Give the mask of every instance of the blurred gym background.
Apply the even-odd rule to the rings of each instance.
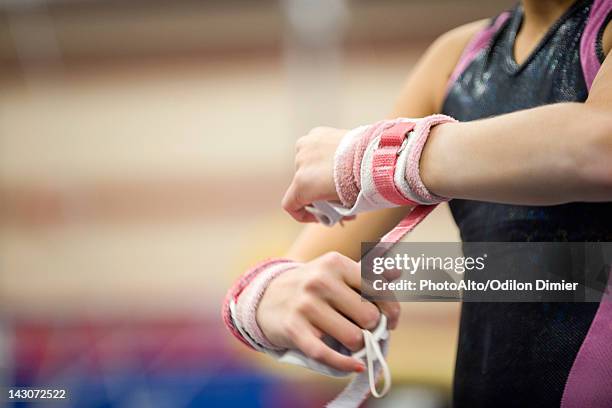
[[[71,400],[47,404],[56,407],[318,407],[331,398],[345,383],[278,364],[247,350],[225,332],[220,319],[221,298],[233,279],[255,260],[281,254],[300,230],[280,209],[279,201],[291,175],[294,140],[315,125],[351,127],[387,116],[407,73],[433,38],[457,25],[495,14],[510,5],[510,1],[402,0],[215,0],[0,0],[0,387],[16,386],[68,388]],[[447,407],[454,361],[458,308],[457,304],[404,304],[401,327],[394,335],[390,359],[395,384],[387,399],[367,403],[372,407]],[[459,238],[446,208],[440,208],[410,239],[416,241],[454,241]]]

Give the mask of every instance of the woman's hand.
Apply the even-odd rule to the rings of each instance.
[[[398,302],[377,302],[378,307],[371,303],[363,300],[358,292],[361,285],[360,264],[340,254],[332,252],[324,255],[293,270],[283,273],[272,281],[264,293],[257,311],[257,323],[268,340],[278,347],[298,349],[309,357],[342,371],[362,371],[365,367],[361,361],[341,354],[327,346],[321,339],[324,333],[330,335],[352,351],[357,351],[364,347],[362,329],[374,329],[379,321],[381,309],[388,319],[388,326],[391,330],[396,327],[400,309]]]
[[[301,222],[311,222],[316,221],[313,215],[305,210],[305,206],[319,200],[338,200],[333,173],[335,151],[347,130],[324,127],[317,127],[310,131],[307,135],[300,138],[296,143],[295,172],[291,183],[282,201],[282,206],[292,217]]]

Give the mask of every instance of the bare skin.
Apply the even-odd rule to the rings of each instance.
[[[447,124],[434,128],[421,162],[423,181],[435,193],[449,197],[526,204],[553,204],[571,201],[612,201],[612,59],[608,57],[599,73],[586,103],[556,104],[469,123]],[[288,257],[305,262],[304,266],[283,274],[272,282],[263,296],[257,314],[257,320],[265,335],[275,344],[285,347],[297,347],[306,354],[340,370],[358,371],[363,369],[360,362],[333,351],[319,340],[322,333],[335,334],[349,349],[361,348],[359,327],[370,328],[375,324],[378,312],[374,305],[364,302],[358,307],[348,307],[338,299],[354,302],[359,283],[359,246],[361,241],[374,241],[394,226],[411,208],[399,208],[361,215],[343,227],[326,228],[315,224],[308,225],[288,253]],[[480,21],[457,28],[440,37],[427,51],[409,77],[390,117],[423,117],[440,111],[447,81],[467,42],[486,22]],[[296,173],[282,205],[298,221],[311,221],[304,211],[303,206],[319,198],[336,199],[330,168],[335,146],[345,131],[331,128],[317,128],[301,139],[297,147]],[[515,44],[515,58],[519,62],[526,58],[550,26],[572,3],[565,0],[525,0],[525,22]],[[395,302],[378,305],[390,319],[391,329],[397,324],[399,308]],[[604,50],[607,54],[612,46],[612,24],[604,32]],[[495,137],[496,144],[487,142]]]

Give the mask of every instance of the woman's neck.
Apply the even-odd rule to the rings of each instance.
[[[528,57],[538,44],[552,25],[564,14],[576,0],[523,0],[522,2],[524,13],[521,27],[514,44],[514,57],[516,62],[520,64]]]
[[[554,23],[576,0],[524,0],[522,1],[524,12],[524,25],[533,29],[539,27],[548,27]]]

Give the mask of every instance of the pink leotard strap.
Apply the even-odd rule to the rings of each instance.
[[[591,9],[587,23],[581,38],[580,49],[580,58],[585,81],[588,89],[590,90],[595,77],[601,66],[601,62],[597,51],[597,47],[599,39],[598,36],[603,25],[607,20],[609,15],[612,11],[612,0],[594,0]]]
[[[483,50],[488,46],[495,35],[511,16],[511,12],[507,11],[497,16],[493,23],[477,33],[468,44],[464,50],[448,81],[446,91],[448,92],[453,84],[482,50]]]
[[[612,407],[612,398],[610,394],[612,386],[612,271],[609,276],[605,292],[590,327],[571,368],[563,393],[561,404],[561,408],[604,407]]]

